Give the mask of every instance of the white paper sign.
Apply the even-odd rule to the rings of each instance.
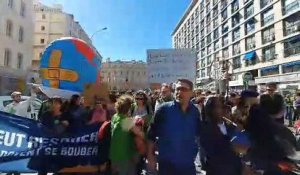
[[[189,49],[156,49],[154,50],[147,50],[147,60],[148,82],[151,83],[171,83],[181,78],[187,79],[195,83],[196,73],[196,53]]]

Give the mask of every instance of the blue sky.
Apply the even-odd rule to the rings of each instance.
[[[108,30],[100,32],[93,37],[93,43],[105,59],[109,57],[113,60],[121,59],[126,60],[136,59],[137,60],[146,60],[146,49],[167,48],[172,47],[171,33],[180,19],[191,0],[42,0],[42,2],[48,5],[55,3],[61,3],[64,7],[64,11],[74,14],[75,18],[83,27],[90,36],[99,29],[107,26]]]

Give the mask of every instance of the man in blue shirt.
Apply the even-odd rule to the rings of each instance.
[[[196,173],[194,161],[198,151],[197,138],[199,136],[200,124],[200,114],[197,108],[190,102],[193,92],[193,84],[191,81],[184,79],[179,79],[176,84],[175,89],[175,100],[164,104],[158,108],[154,115],[154,119],[148,131],[148,150],[147,155],[149,171],[156,171],[156,164],[158,161],[159,167],[159,175],[165,175],[175,174],[178,175],[196,175]],[[159,153],[157,161],[154,153],[156,144]]]

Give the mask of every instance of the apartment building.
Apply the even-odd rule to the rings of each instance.
[[[33,0],[1,0],[0,3],[0,95],[5,95],[9,94],[14,90],[25,91],[25,83],[27,76],[28,71],[31,65],[32,55],[32,47],[33,27],[33,23],[32,19],[33,11],[32,9],[33,5]]]
[[[63,11],[63,6],[60,4],[54,4],[51,6],[47,6],[43,4],[38,0],[34,0],[34,20],[35,24],[34,31],[33,54],[33,59],[32,64],[33,70],[38,70],[39,66],[39,62],[43,52],[47,45],[53,41],[59,38],[64,37],[73,37],[81,39],[88,43],[93,48],[92,42],[90,38],[86,33],[80,24],[74,18],[74,16]]]
[[[294,86],[299,88],[300,84],[300,27],[300,0],[193,0],[177,25],[172,35],[173,47],[178,48],[194,48],[198,55],[197,70],[197,79],[196,83],[198,87],[207,88],[211,85],[215,86],[215,79],[221,80],[229,78],[228,85],[233,89],[243,89],[243,76],[245,73],[253,75],[248,84],[254,88],[264,88],[264,84],[270,82],[278,82],[280,88],[285,88],[289,86]],[[230,76],[224,73],[228,72]]]

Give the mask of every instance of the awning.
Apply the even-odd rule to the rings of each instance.
[[[279,69],[279,66],[278,65],[274,65],[274,66],[265,67],[260,70],[264,72],[266,71],[270,71],[274,70]]]
[[[285,67],[288,67],[296,65],[300,65],[300,61],[296,61],[292,62],[286,63],[281,66]]]
[[[255,58],[256,51],[255,53],[255,51],[251,51],[251,52],[246,53],[244,59],[247,60],[251,60]]]

